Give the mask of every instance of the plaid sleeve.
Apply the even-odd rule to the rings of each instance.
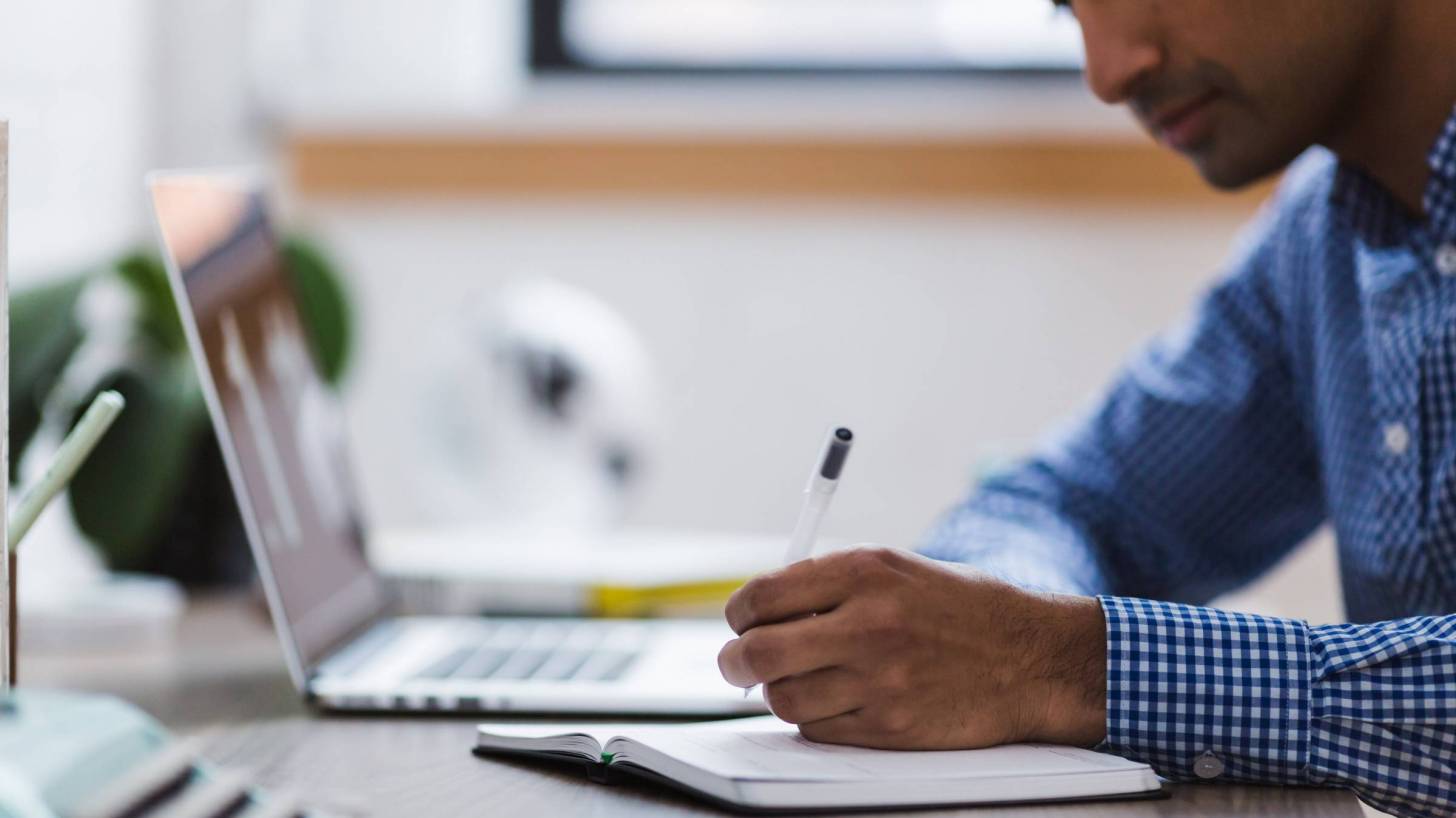
[[[1164,776],[1177,780],[1226,779],[1269,783],[1348,787],[1376,807],[1403,816],[1448,816],[1456,813],[1456,616],[1416,618],[1363,625],[1308,626],[1305,622],[1161,602],[1105,596],[1099,598],[1107,619],[1107,751],[1149,763]]]
[[[919,551],[932,559],[964,563],[1022,587],[1091,596],[1108,586],[1085,533],[1072,521],[1037,500],[1009,492],[991,490],[943,516]]]
[[[933,558],[971,564],[1019,584],[1082,594],[1111,593],[1202,603],[1260,574],[1307,536],[1326,516],[1318,453],[1288,360],[1282,303],[1270,254],[1277,248],[1276,222],[1264,219],[1252,226],[1228,272],[1198,303],[1186,321],[1135,353],[1104,395],[1081,416],[1045,439],[1034,455],[989,478],[933,528],[920,550]]]

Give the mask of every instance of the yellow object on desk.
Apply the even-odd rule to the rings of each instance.
[[[611,618],[676,617],[709,616],[720,615],[729,596],[749,580],[742,578],[681,583],[655,586],[597,585],[588,588],[590,615]]]
[[[481,528],[385,530],[370,540],[370,559],[377,568],[396,583],[407,609],[435,614],[618,617],[699,616],[720,617],[727,598],[751,576],[779,567],[784,549],[784,535],[641,527],[631,527],[603,532],[538,532]]]

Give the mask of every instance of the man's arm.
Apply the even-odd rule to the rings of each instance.
[[[925,550],[936,558],[979,564],[1020,587],[971,570],[888,551],[858,551],[815,558],[754,580],[730,600],[727,619],[740,635],[719,654],[724,677],[738,684],[763,683],[770,708],[813,740],[903,748],[973,747],[1018,740],[1094,744],[1149,761],[1171,778],[1211,775],[1242,780],[1350,786],[1370,801],[1406,815],[1452,814],[1456,759],[1456,674],[1451,618],[1313,629],[1304,623],[1094,594],[1109,593],[1201,602],[1262,571],[1308,533],[1324,516],[1317,456],[1301,410],[1267,253],[1272,226],[1267,222],[1252,233],[1233,275],[1210,292],[1185,330],[1155,345],[1133,362],[1098,408],[1022,467],[998,478],[944,520]],[[1061,596],[1029,590],[1028,586],[1072,592]]]
[[[944,516],[920,550],[930,557],[971,564],[1021,585],[1083,594],[1112,593],[1201,603],[1260,574],[1312,531],[1325,517],[1317,450],[1290,365],[1291,348],[1278,291],[1273,250],[1282,238],[1277,206],[1246,233],[1228,276],[1205,295],[1183,327],[1154,342],[1133,358],[1093,410],[1044,443],[1034,458],[989,480],[964,503]]]
[[[1123,597],[1093,598],[1028,591],[976,571],[890,549],[859,549],[812,558],[754,579],[730,599],[726,618],[740,636],[726,645],[718,658],[725,679],[740,686],[761,683],[770,708],[812,740],[893,749],[953,749],[1033,741],[1093,746],[1147,762],[1167,778],[1349,787],[1370,803],[1401,816],[1456,815],[1456,614],[1363,625],[1310,626],[1303,622]]]
[[[894,749],[945,749],[979,747],[1033,740],[1092,747],[1106,736],[1106,624],[1097,600],[1087,597],[1030,592],[971,569],[928,559],[900,550],[863,548],[811,558],[753,579],[731,597],[726,608],[728,623],[740,636],[722,649],[718,660],[725,679],[742,687],[763,682],[765,698],[773,712],[813,740]]]
[[[1456,616],[1424,617],[1364,625],[1310,626],[1304,622],[1130,598],[1100,597],[1107,623],[1106,750],[1148,762],[1166,777],[1185,780],[1213,779],[1349,787],[1378,808],[1403,816],[1449,816],[1456,813]]]

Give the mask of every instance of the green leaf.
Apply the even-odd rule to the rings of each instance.
[[[207,417],[188,356],[175,356],[152,367],[113,372],[99,383],[96,390],[117,389],[127,399],[127,407],[74,478],[69,495],[72,512],[79,528],[99,546],[111,568],[119,570],[132,569],[143,563],[173,513],[182,485],[191,478],[188,467],[200,435],[207,433]]]
[[[140,307],[139,330],[165,351],[171,353],[186,353],[187,344],[178,309],[170,287],[166,271],[159,257],[149,253],[135,252],[120,259],[116,264],[117,273],[133,290],[138,297]]]
[[[8,394],[10,412],[9,441],[11,456],[11,479],[15,478],[20,456],[38,429],[44,404],[59,375],[83,340],[82,331],[76,320],[75,308],[78,297],[87,281],[87,276],[75,276],[63,281],[18,291],[10,297],[10,376]]]
[[[116,261],[115,272],[139,296],[138,334],[152,343],[141,345],[141,358],[101,379],[93,392],[115,387],[125,396],[129,405],[73,481],[68,497],[79,528],[97,544],[113,569],[125,570],[144,565],[177,512],[176,506],[196,461],[196,447],[210,429],[178,312],[164,267],[155,255],[139,251]],[[317,247],[301,237],[284,238],[281,248],[320,371],[330,383],[337,384],[346,370],[354,325],[347,298],[335,268]],[[29,440],[39,420],[38,407],[51,386],[44,373],[58,373],[83,336],[73,317],[75,299],[86,279],[77,279],[67,291],[26,293],[29,321],[13,319],[13,339],[29,331],[37,337],[20,341],[20,350],[37,350],[29,370],[12,362],[12,373],[37,372],[29,381],[12,378],[12,406],[18,406],[17,391],[30,383],[36,394],[33,420],[12,413],[12,451],[18,453]],[[54,348],[58,352],[42,356],[39,352]]]
[[[334,266],[313,243],[299,236],[289,236],[282,241],[282,252],[290,271],[302,322],[308,331],[320,371],[329,383],[337,385],[345,372],[352,343],[353,323],[350,307],[339,276]]]

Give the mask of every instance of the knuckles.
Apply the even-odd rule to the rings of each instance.
[[[773,714],[785,722],[792,724],[797,724],[804,720],[799,697],[794,691],[792,686],[784,682],[766,684],[763,690],[765,702]]]
[[[836,736],[829,731],[826,727],[818,723],[805,723],[798,725],[801,735],[807,740],[818,743],[836,743]]]
[[[746,686],[771,680],[784,652],[775,639],[760,632],[751,632],[728,642],[720,651],[717,658],[720,674],[732,684]]]
[[[731,595],[725,609],[725,618],[734,632],[741,635],[756,623],[766,593],[765,586],[769,580],[764,576],[749,581]]]
[[[833,556],[844,564],[847,573],[853,582],[858,583],[876,579],[896,569],[904,555],[894,549],[877,546],[856,546]]]
[[[883,700],[894,702],[903,700],[911,695],[914,691],[914,682],[912,674],[906,665],[899,663],[891,663],[882,670],[878,682]]]
[[[886,737],[891,739],[909,734],[915,730],[918,720],[917,715],[913,709],[903,704],[889,704],[874,711],[872,716],[876,729]]]
[[[914,638],[914,613],[911,609],[911,604],[898,593],[890,592],[869,596],[846,607],[846,613],[852,617],[849,627],[854,631],[856,639],[865,651],[873,653],[881,658],[897,653],[902,649],[910,646]]]
[[[769,681],[775,678],[774,674],[780,663],[783,652],[778,640],[761,632],[751,632],[739,638],[739,651],[742,669],[748,672],[755,681]]]

